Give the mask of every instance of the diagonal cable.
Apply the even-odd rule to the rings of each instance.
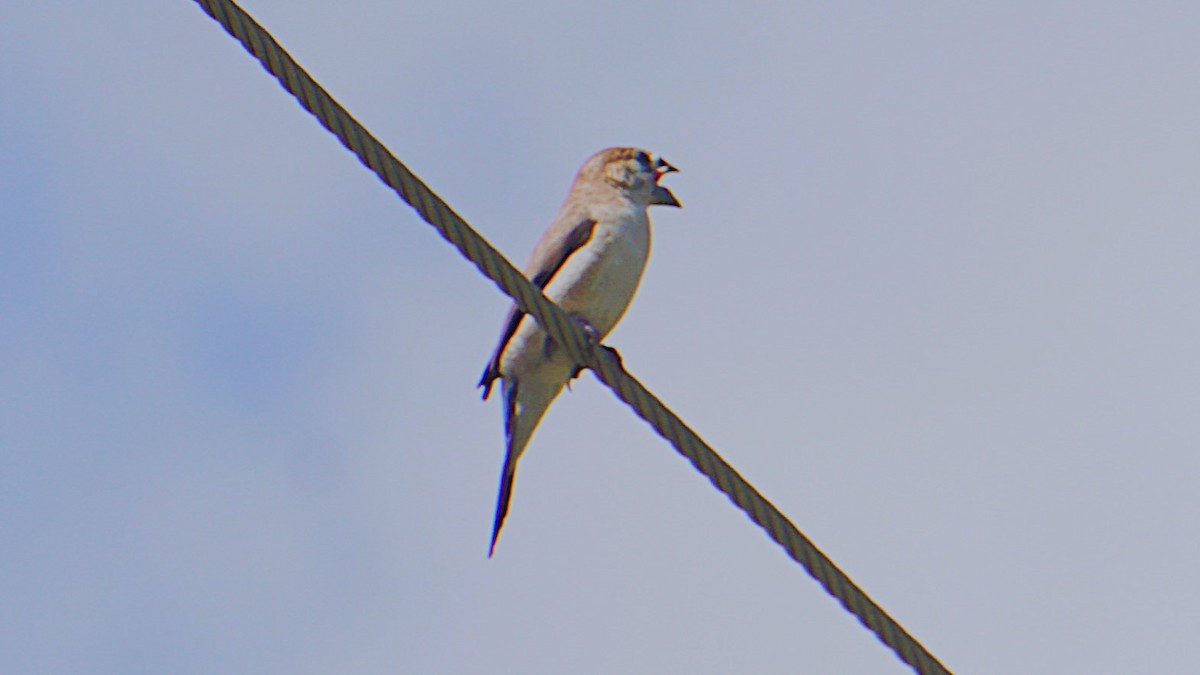
[[[625,371],[614,351],[591,343],[579,325],[540,291],[426,185],[414,175],[304,71],[263,28],[231,0],[195,0],[199,5],[247,49],[294,97],[369,168],[518,305],[521,310],[533,316],[576,362],[586,364],[614,393],[671,444],[805,569],[832,595],[919,674],[949,674],[948,670],[848,577],[780,512],[653,394]]]

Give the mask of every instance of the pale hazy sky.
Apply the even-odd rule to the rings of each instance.
[[[498,247],[519,263],[555,212],[579,163],[603,146],[638,144],[681,168],[667,180],[686,208],[654,211],[655,250],[637,300],[610,341],[639,376],[952,670],[968,674],[1199,672],[1200,447],[1200,6],[1181,3],[661,3],[253,2],[244,4],[341,102]],[[524,456],[508,521],[494,560],[485,557],[503,448],[499,403],[481,403],[473,386],[492,348],[508,302],[286,95],[193,1],[54,3],[10,0],[0,16],[0,505],[0,673],[907,673],[907,668],[589,374],[556,403]]]

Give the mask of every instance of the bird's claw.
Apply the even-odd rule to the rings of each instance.
[[[622,358],[618,351],[614,348],[604,345],[600,346],[611,355],[616,361],[618,365],[623,369],[624,367]]]
[[[576,315],[572,316],[585,334],[589,345],[595,348],[603,349],[615,357],[618,363],[621,364],[621,358],[615,349],[602,344],[602,336],[598,330],[588,321],[583,317]],[[579,376],[586,366],[577,365],[568,379],[567,384],[568,391],[571,389],[571,381]]]

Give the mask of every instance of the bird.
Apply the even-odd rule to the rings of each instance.
[[[662,176],[678,170],[662,158],[640,148],[612,147],[593,154],[580,168],[559,211],[535,247],[523,274],[577,321],[596,344],[613,329],[627,309],[635,293],[648,260],[651,236],[648,207],[655,205],[682,207],[672,192],[658,183]],[[506,448],[488,557],[494,555],[496,543],[508,511],[517,464],[544,413],[566,385],[583,369],[530,317],[513,304],[509,310],[497,345],[478,384],[486,401],[496,380],[501,379]]]

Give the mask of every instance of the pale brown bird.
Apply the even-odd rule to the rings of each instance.
[[[682,206],[668,189],[658,184],[660,177],[677,170],[662,159],[638,148],[609,148],[595,154],[583,164],[558,214],[536,246],[524,272],[552,300],[577,319],[597,343],[618,323],[634,296],[649,255],[651,235],[647,210],[650,205]],[[496,378],[502,379],[507,450],[501,478],[489,558],[493,552],[508,509],[517,463],[546,409],[580,368],[537,324],[514,305],[509,311],[497,347],[479,382],[485,401]]]

